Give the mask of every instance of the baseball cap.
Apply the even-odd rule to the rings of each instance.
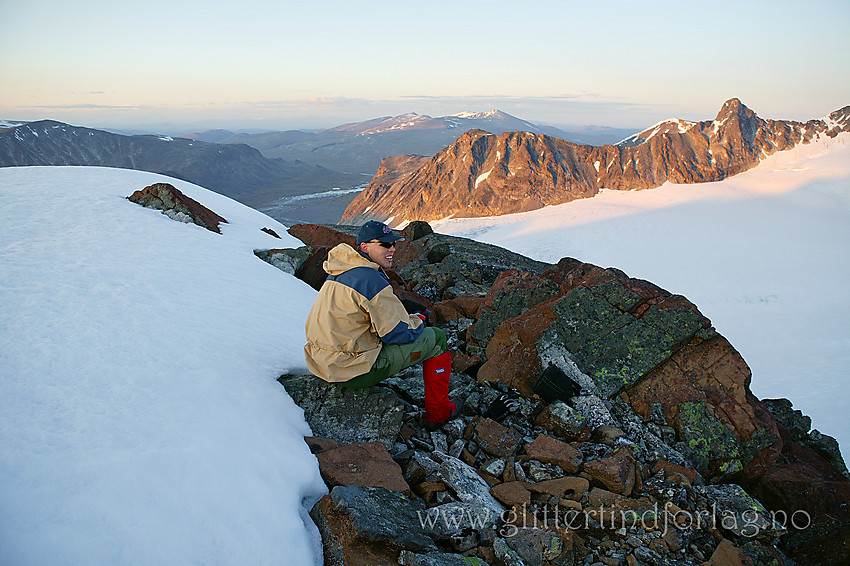
[[[383,223],[378,221],[368,221],[362,225],[358,233],[357,240],[357,244],[376,240],[381,242],[390,243],[405,239],[395,234],[390,227]]]

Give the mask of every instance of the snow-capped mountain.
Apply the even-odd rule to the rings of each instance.
[[[324,131],[329,132],[348,132],[360,135],[369,135],[392,132],[398,132],[410,130],[458,130],[458,134],[471,129],[483,129],[496,134],[500,134],[507,131],[521,131],[551,135],[557,137],[569,137],[568,133],[555,127],[538,125],[511,115],[496,109],[486,112],[475,113],[471,112],[463,112],[447,116],[435,117],[413,113],[392,117],[384,117],[362,122],[346,124]]]

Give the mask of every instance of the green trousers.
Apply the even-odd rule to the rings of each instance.
[[[372,386],[389,377],[415,364],[444,353],[448,350],[446,335],[442,329],[434,327],[426,327],[420,335],[414,342],[399,345],[391,344],[384,344],[377,358],[370,371],[345,382],[338,383],[346,388],[361,389]]]

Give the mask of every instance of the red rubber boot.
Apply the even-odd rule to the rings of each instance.
[[[460,414],[464,403],[460,400],[449,400],[448,395],[451,370],[451,357],[448,351],[440,355],[423,361],[423,372],[425,391],[425,402],[426,424],[431,428],[435,428]]]

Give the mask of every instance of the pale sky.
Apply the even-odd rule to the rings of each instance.
[[[764,118],[801,120],[821,117],[850,103],[850,0],[629,1],[464,1],[396,2],[156,0],[138,3],[92,0],[0,0],[0,119],[29,120],[48,118],[91,127],[174,129],[243,128],[317,128],[411,112],[436,116],[497,108],[535,123],[565,126],[596,125],[641,128],[667,118],[712,119],[724,101],[735,96]]]

